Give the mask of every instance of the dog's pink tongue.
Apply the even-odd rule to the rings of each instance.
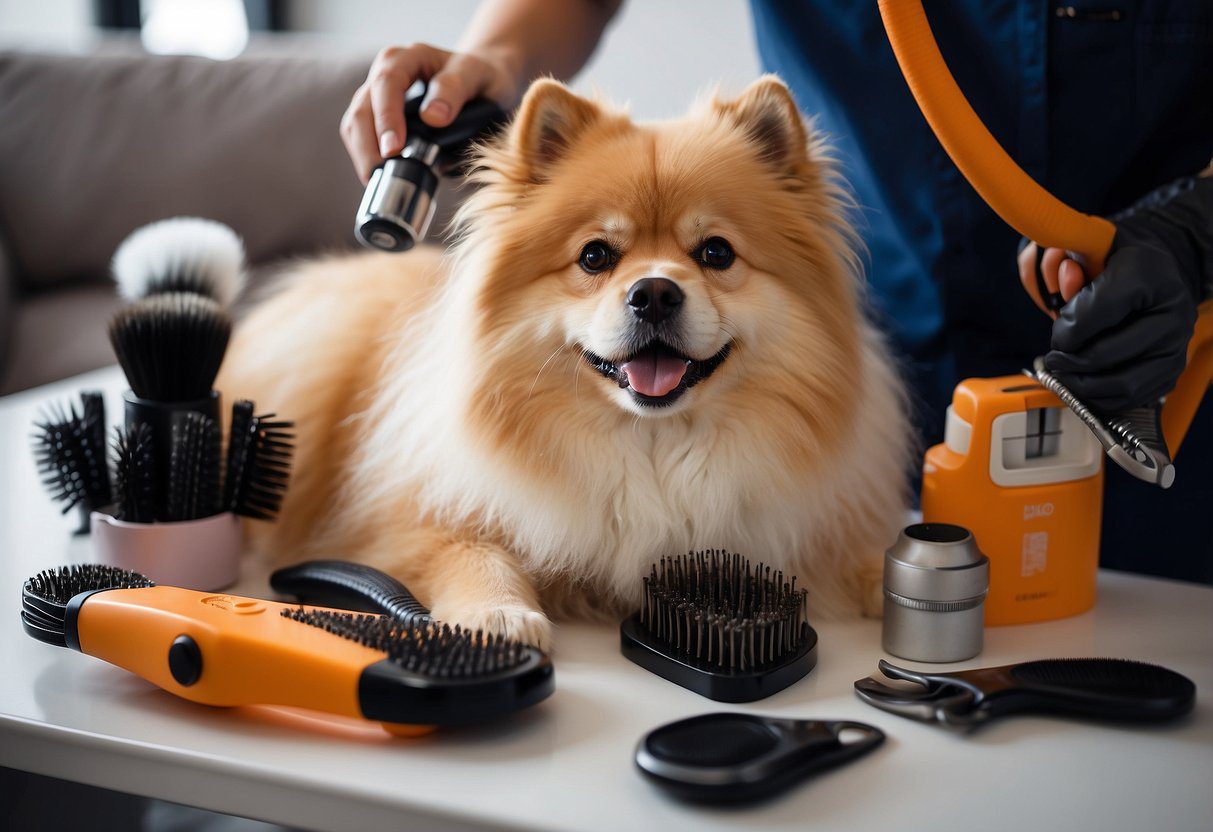
[[[630,387],[642,395],[654,397],[664,396],[678,386],[684,375],[688,366],[685,360],[674,356],[654,353],[645,353],[623,364],[619,367],[627,376]]]

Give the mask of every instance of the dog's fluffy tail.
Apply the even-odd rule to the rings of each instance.
[[[113,257],[112,268],[121,295],[130,301],[162,292],[191,292],[207,296],[228,307],[239,294],[244,284],[244,251],[242,241],[230,227],[216,221],[193,217],[175,217],[146,225],[133,232],[120,244]]]

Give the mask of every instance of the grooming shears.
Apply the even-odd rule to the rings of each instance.
[[[883,710],[912,719],[961,728],[976,726],[991,718],[1012,713],[1058,713],[1113,720],[1162,721],[1190,712],[1195,699],[1195,686],[1188,678],[1160,666],[1120,659],[1047,659],[989,668],[934,674],[907,670],[881,659],[877,667],[886,678],[916,684],[917,688],[894,688],[871,676],[854,682],[857,695],[867,703]]]
[[[855,689],[858,696],[869,704],[891,713],[925,722],[938,722],[947,726],[968,727],[989,718],[989,711],[976,708],[983,695],[979,689],[950,674],[946,675],[923,674],[896,666],[883,659],[878,664],[879,671],[887,678],[914,683],[916,688],[894,688],[872,676],[855,681]]]

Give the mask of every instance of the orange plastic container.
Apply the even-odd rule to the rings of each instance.
[[[1057,619],[1082,613],[1094,604],[1099,555],[1103,473],[1102,448],[1087,428],[1051,393],[1024,375],[965,380],[956,388],[948,414],[945,442],[927,450],[921,498],[924,522],[946,522],[968,527],[990,562],[990,585],[985,607],[986,625],[1019,624]]]

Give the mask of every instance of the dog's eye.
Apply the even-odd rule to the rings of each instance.
[[[714,270],[726,270],[734,263],[735,254],[730,244],[721,237],[712,237],[705,241],[693,255],[702,265]]]
[[[596,240],[589,243],[583,248],[579,257],[579,264],[584,271],[591,273],[600,272],[613,266],[617,258],[617,254],[606,242]]]

